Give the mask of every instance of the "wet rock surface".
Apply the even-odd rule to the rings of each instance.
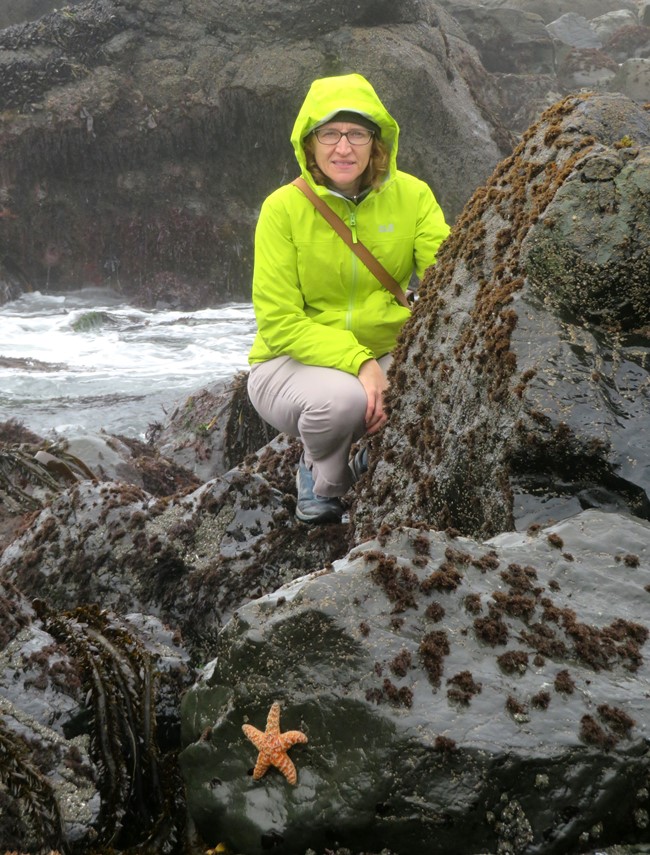
[[[74,611],[55,612],[41,599],[30,604],[21,592],[5,580],[0,580],[0,749],[0,847],[16,851],[99,851],[109,844],[118,848],[145,843],[155,850],[162,841],[182,834],[185,825],[173,752],[178,742],[180,695],[195,679],[186,654],[175,635],[154,618],[135,614],[121,618],[92,606]]]
[[[309,575],[240,609],[220,636],[217,657],[183,700],[183,767],[191,816],[209,844],[226,839],[238,853],[300,852],[334,845],[412,853],[559,853],[592,851],[614,843],[644,841],[649,805],[646,737],[648,728],[647,602],[650,579],[650,525],[623,515],[590,511],[532,534],[509,533],[484,543],[439,532],[399,528],[361,545],[327,571]],[[299,772],[295,788],[273,767],[259,782],[249,776],[257,753],[240,728],[247,721],[261,729],[272,701],[282,706],[281,730],[299,729],[309,741],[288,751]]]
[[[222,381],[198,391],[172,412],[164,425],[155,426],[152,437],[153,443],[162,456],[195,473],[204,482],[222,474],[238,464],[249,453],[265,446],[278,432],[262,421],[249,400],[246,388],[248,372],[240,372],[232,380]]]
[[[54,496],[83,481],[95,483],[115,480],[144,489],[155,496],[167,496],[180,491],[198,487],[201,482],[192,472],[160,454],[151,443],[145,443],[131,438],[114,436],[105,433],[50,439],[37,436],[20,423],[11,420],[0,424],[0,550],[5,548],[20,531],[31,524],[32,516],[43,508]]]
[[[647,328],[648,179],[646,165],[650,123],[647,111],[618,96],[573,96],[546,112],[485,186],[475,194],[425,282],[413,317],[403,332],[392,371],[391,415],[388,426],[370,452],[370,479],[355,508],[358,537],[369,536],[383,524],[424,523],[441,529],[449,526],[481,538],[506,530],[562,519],[590,506],[623,511],[648,519],[650,509],[646,465],[648,457]]]
[[[295,442],[281,437],[255,455],[247,455],[247,463],[196,489],[176,487],[170,496],[164,479],[155,479],[162,494],[153,496],[138,483],[148,471],[140,464],[153,449],[129,448],[116,437],[84,437],[45,452],[40,439],[18,424],[3,425],[3,438],[23,442],[5,445],[0,460],[12,465],[4,471],[9,489],[3,496],[3,519],[15,521],[0,558],[0,741],[3,759],[0,775],[0,847],[23,852],[57,849],[84,852],[187,852],[192,845],[185,827],[184,791],[175,756],[179,746],[179,698],[194,680],[191,662],[204,662],[213,655],[216,636],[234,608],[309,570],[328,566],[348,550],[347,525],[312,529],[293,520],[293,478],[299,451]],[[102,476],[95,476],[76,454],[82,455]],[[126,480],[106,481],[107,474],[120,472]],[[157,470],[173,466],[160,457]],[[17,486],[18,476],[27,473],[22,490]]]
[[[0,300],[38,283],[101,282],[138,290],[142,302],[191,307],[221,298],[248,280],[250,234],[260,199],[294,169],[286,139],[306,78],[355,69],[371,77],[405,127],[402,165],[430,180],[451,217],[513,142],[507,128],[525,129],[541,102],[557,101],[469,201],[427,281],[394,361],[390,424],[371,444],[371,472],[359,485],[352,526],[307,527],[293,519],[298,444],[254,419],[245,395],[245,375],[195,394],[142,444],[123,437],[81,436],[55,446],[13,422],[0,431],[0,850],[200,853],[224,840],[243,853],[521,853],[646,853],[649,822],[647,611],[650,536],[647,467],[648,120],[641,66],[635,69],[638,104],[618,95],[581,93],[559,102],[563,86],[608,85],[613,63],[646,63],[647,22],[631,2],[495,2],[461,13],[469,4],[254,5],[93,0],[0,33],[0,96],[5,98],[0,195]],[[281,729],[302,729],[310,740],[289,749],[299,773],[295,789],[273,768],[254,782],[255,749],[240,730],[245,721],[261,729],[275,700],[282,704]],[[600,21],[598,48],[570,47],[554,74],[541,26],[574,12],[596,33],[593,17],[619,10],[625,25]],[[176,757],[183,694],[183,782]],[[555,62],[567,29],[554,29]],[[184,784],[191,813],[185,829]]]
[[[311,528],[294,520],[295,490],[293,483],[299,450],[295,443],[288,449],[266,448],[259,456],[192,491],[163,498],[154,497],[141,488],[118,481],[97,483],[86,480],[56,495],[30,522],[27,530],[5,549],[0,559],[0,575],[18,586],[27,595],[40,596],[45,587],[49,604],[57,610],[93,603],[121,614],[140,612],[155,615],[182,632],[187,648],[199,659],[209,657],[220,627],[243,601],[262,595],[302,573],[324,566],[347,552],[347,525]]]
[[[235,0],[223,3],[109,0],[88,1],[0,31],[0,108],[4,110],[0,146],[4,170],[0,187],[0,254],[7,278],[41,290],[107,284],[150,306],[162,301],[185,309],[250,294],[253,226],[263,197],[296,174],[295,159],[287,138],[309,81],[316,77],[355,70],[369,77],[404,127],[400,165],[430,181],[451,220],[512,144],[512,138],[495,119],[496,88],[481,83],[481,65],[455,21],[436,7],[415,3],[324,6],[315,1],[296,7],[280,3],[244,5]],[[427,156],[433,138],[437,157]]]

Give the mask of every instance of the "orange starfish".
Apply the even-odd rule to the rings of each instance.
[[[294,730],[281,733],[279,724],[280,716],[280,706],[278,702],[274,702],[271,707],[267,719],[266,730],[263,732],[248,724],[242,726],[243,731],[260,752],[253,773],[253,779],[258,780],[264,775],[270,766],[274,766],[280,770],[290,784],[295,785],[297,780],[297,773],[294,765],[287,754],[288,749],[296,743],[307,743],[307,736],[300,731]]]

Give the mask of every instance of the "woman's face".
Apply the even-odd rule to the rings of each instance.
[[[329,180],[330,185],[335,189],[347,195],[356,195],[360,187],[360,179],[368,165],[372,149],[372,139],[367,145],[351,145],[346,136],[341,136],[340,140],[334,145],[322,143],[314,136],[313,147],[316,164],[322,172]],[[325,123],[319,130],[332,129],[342,132],[367,130],[361,125],[347,122],[334,122]]]

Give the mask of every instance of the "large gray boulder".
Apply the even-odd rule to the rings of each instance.
[[[650,168],[650,120],[647,112],[618,95],[573,96],[547,111],[468,204],[421,290],[421,297],[397,347],[391,377],[390,420],[382,435],[372,441],[369,477],[356,505],[357,537],[369,537],[381,527],[410,521],[484,537],[564,518],[588,507],[619,508],[650,519],[649,437],[645,427],[650,416],[645,352],[650,311],[647,285],[650,274]]]
[[[643,103],[650,101],[650,58],[629,58],[619,66],[612,87],[638,102]]]
[[[206,844],[226,843],[232,851],[255,855],[330,851],[337,846],[364,852],[390,851],[404,855],[492,853],[551,855],[592,851],[614,843],[647,841],[650,803],[646,741],[650,723],[647,606],[650,577],[650,524],[621,515],[590,511],[535,534],[507,534],[486,543],[420,529],[397,528],[361,545],[327,572],[309,575],[239,610],[220,636],[217,656],[183,700],[182,763],[190,814]],[[280,729],[303,731],[309,740],[288,750],[298,772],[294,787],[273,767],[258,782],[249,775],[258,753],[242,732],[244,722],[263,730],[269,708],[276,700],[281,706]]]
[[[485,6],[512,9],[530,12],[540,15],[547,24],[564,14],[573,13],[589,18],[599,16],[608,12],[623,9],[628,9],[637,12],[637,4],[636,0],[480,0]]]
[[[476,49],[486,70],[493,73],[548,74],[554,72],[554,53],[552,39],[540,16],[532,13],[508,9],[468,5],[462,2],[449,7],[449,11],[458,22],[469,40]]]
[[[35,288],[65,288],[88,284],[110,284],[150,305],[171,295],[186,307],[230,298],[235,293],[248,296],[252,259],[252,234],[260,204],[269,191],[295,177],[297,166],[288,140],[293,120],[313,78],[357,70],[369,78],[403,128],[399,165],[430,182],[450,221],[454,219],[470,196],[512,146],[512,138],[495,119],[497,96],[494,86],[475,86],[484,69],[453,19],[430,2],[324,4],[316,0],[299,4],[150,0],[89,0],[0,32],[0,156],[2,160],[0,255],[4,267]]]
[[[620,9],[595,17],[590,20],[591,27],[603,44],[616,33],[624,27],[635,26],[640,23],[638,15],[630,9]]]
[[[555,42],[571,47],[582,49],[600,49],[603,43],[587,18],[574,12],[568,12],[545,26],[546,30]]]

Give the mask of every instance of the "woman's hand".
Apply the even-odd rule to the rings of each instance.
[[[358,378],[366,393],[368,402],[365,418],[366,429],[368,434],[376,433],[386,423],[387,417],[384,408],[383,394],[388,387],[388,382],[377,360],[371,358],[362,364],[358,374]]]

